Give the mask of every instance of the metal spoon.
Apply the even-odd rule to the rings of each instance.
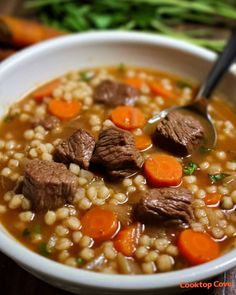
[[[213,91],[226,73],[236,57],[236,29],[232,34],[224,50],[221,54],[216,61],[207,77],[206,82],[202,84],[194,100],[191,104],[184,106],[171,107],[162,111],[158,114],[148,120],[149,125],[155,123],[164,118],[167,114],[171,112],[176,111],[182,112],[188,114],[188,115],[192,113],[193,117],[198,117],[203,124],[205,132],[205,138],[206,142],[205,146],[208,148],[214,148],[216,144],[217,140],[217,135],[216,130],[211,117],[208,111],[208,101]]]

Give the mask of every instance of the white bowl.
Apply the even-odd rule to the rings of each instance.
[[[45,42],[22,51],[1,64],[0,69],[0,108],[2,112],[12,103],[18,100],[24,95],[38,85],[57,76],[62,75],[70,70],[81,68],[111,65],[116,65],[121,62],[130,65],[157,69],[200,81],[204,79],[216,55],[210,51],[176,40],[156,35],[136,33],[116,32],[104,32],[100,33],[88,33],[69,36]],[[0,226],[0,250],[13,259],[24,268],[36,276],[58,287],[80,294],[118,294],[122,293],[149,294],[169,294],[180,291],[179,284],[183,282],[193,282],[207,279],[236,266],[236,250],[205,264],[177,271],[151,275],[109,275],[76,269],[66,266],[45,258],[27,249],[12,237],[4,228]],[[236,98],[236,77],[229,72],[221,86],[224,93],[232,98]]]

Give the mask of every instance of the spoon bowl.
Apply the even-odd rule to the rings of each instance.
[[[155,125],[157,125],[160,120],[164,119],[167,115],[168,113],[173,112],[179,112],[185,115],[192,116],[199,120],[199,121],[203,127],[205,132],[204,139],[204,147],[208,149],[211,149],[215,147],[217,140],[217,134],[215,126],[212,120],[211,116],[208,111],[208,104],[206,99],[202,98],[202,99],[197,100],[193,103],[185,106],[177,106],[166,109],[162,111],[158,114],[148,120],[148,124]]]

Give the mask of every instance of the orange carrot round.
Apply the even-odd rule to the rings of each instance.
[[[134,140],[136,148],[143,151],[146,150],[152,146],[152,142],[150,137],[149,136],[144,134],[145,135],[135,136],[134,135]]]
[[[145,123],[145,119],[144,115],[138,108],[129,106],[120,106],[116,108],[111,112],[111,119],[115,125],[123,129],[130,130],[143,127]]]
[[[119,228],[119,222],[117,216],[113,211],[101,208],[102,207],[94,207],[85,213],[81,220],[82,229],[82,233],[89,236],[95,240],[101,242],[99,241],[104,241],[112,238],[115,234]]]
[[[63,120],[68,119],[70,119],[76,117],[79,113],[81,109],[82,104],[78,101],[66,101],[58,99],[51,99],[48,105],[48,111],[53,115]]]
[[[147,159],[144,164],[144,172],[147,179],[150,184],[156,187],[170,186],[174,186],[179,185],[182,179],[182,167],[180,163],[172,156],[171,156],[164,154],[151,154]]]
[[[135,88],[140,89],[144,84],[145,86],[145,81],[137,77],[132,77],[134,78],[126,78],[124,82],[129,85],[134,87]]]
[[[200,232],[196,232],[190,229],[186,229],[181,232],[178,241],[178,247],[181,255],[187,259],[190,264],[195,265],[201,264],[209,261],[214,259],[218,257],[220,253],[220,251],[218,243],[213,240],[208,234]]]
[[[206,194],[206,195],[204,199],[206,205],[215,205],[219,204],[220,201],[222,197],[222,194],[215,192],[216,193],[212,193]]]
[[[162,96],[164,98],[168,98],[166,99],[170,98],[177,99],[177,97],[175,93],[174,92],[167,89],[159,83],[155,82],[150,82],[149,84],[149,88],[150,87],[152,92],[156,95]]]
[[[57,88],[60,84],[61,83],[57,80],[55,80],[41,87],[33,93],[33,98],[37,101],[39,102],[43,100],[44,97],[48,97],[52,95],[53,90]]]
[[[133,224],[120,231],[116,237],[114,241],[114,246],[116,250],[126,256],[132,256],[134,253],[136,249],[141,232],[141,224]]]

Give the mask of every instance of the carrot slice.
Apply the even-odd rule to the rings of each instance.
[[[33,98],[37,101],[39,102],[43,100],[44,97],[47,97],[52,95],[53,90],[57,88],[60,84],[61,83],[57,80],[55,80],[41,87],[33,93]]]
[[[132,256],[134,253],[136,249],[141,232],[141,224],[137,223],[139,224],[133,224],[120,231],[116,237],[114,241],[114,246],[116,250],[126,256]]]
[[[129,106],[119,106],[114,109],[111,113],[111,119],[115,125],[121,128],[128,130],[130,130],[143,127],[145,123],[145,118],[143,113],[137,108]]]
[[[178,247],[181,254],[188,260],[190,264],[195,265],[204,263],[214,259],[218,257],[220,252],[219,246],[218,243],[213,240],[208,234],[200,232],[196,232],[190,229],[186,229],[181,232],[178,241]]]
[[[64,119],[70,119],[77,116],[78,115],[80,111],[82,106],[81,102],[75,101],[67,101],[56,99],[51,99],[48,105],[48,111],[53,115],[63,120]]]
[[[91,237],[95,240],[101,242],[99,241],[104,241],[112,238],[115,234],[119,228],[119,222],[116,213],[110,210],[104,209],[100,207],[94,207],[85,213],[81,220],[82,229],[82,233]]]
[[[141,135],[139,136],[135,136],[134,139],[135,144],[136,148],[143,151],[146,150],[152,146],[152,142],[150,137],[147,135]]]
[[[180,184],[182,177],[182,167],[180,163],[173,157],[168,155],[162,154],[151,154],[149,158],[145,161],[144,166],[144,172],[147,179],[150,184],[156,187],[171,186],[175,186],[179,184]]]
[[[156,95],[162,96],[164,98],[168,98],[166,99],[171,98],[176,99],[178,98],[176,94],[169,90],[168,90],[163,86],[159,83],[155,82],[151,82],[149,83],[149,87],[150,87],[152,92]]]
[[[222,197],[222,194],[216,192],[214,193],[210,193],[205,196],[204,200],[206,204],[207,205],[217,205],[220,201]]]
[[[125,83],[138,89],[140,89],[144,84],[145,86],[145,81],[137,77],[132,77],[134,78],[129,78],[125,79],[124,83],[125,81]]]

